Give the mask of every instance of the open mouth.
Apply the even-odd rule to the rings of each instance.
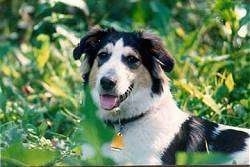
[[[121,102],[122,102],[129,96],[133,89],[134,85],[135,84],[131,84],[128,88],[126,92],[124,94],[120,95],[114,95],[106,94],[100,95],[100,104],[103,109],[107,110],[111,110],[119,106]]]

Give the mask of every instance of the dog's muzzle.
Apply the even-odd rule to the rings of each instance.
[[[121,103],[129,96],[133,89],[134,85],[135,84],[131,84],[128,88],[126,92],[124,94],[120,95],[116,95],[104,94],[100,95],[100,105],[103,109],[107,110],[111,110],[117,107],[119,107],[120,103]]]

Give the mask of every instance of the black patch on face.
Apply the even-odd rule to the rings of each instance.
[[[128,46],[134,49],[135,50],[140,54],[141,58],[141,62],[146,68],[150,74],[152,81],[152,85],[151,89],[153,93],[157,94],[161,94],[161,93],[163,90],[163,85],[161,76],[159,75],[161,66],[154,55],[158,55],[152,52],[153,48],[149,41],[152,39],[144,39],[142,33],[136,32],[138,33],[133,32],[131,33],[124,33],[122,37],[123,38],[124,46]],[[163,50],[164,50],[164,48],[160,48]],[[135,67],[136,69],[136,64]],[[171,68],[173,67],[172,65]],[[134,67],[129,67],[132,68]]]
[[[98,65],[99,67],[109,60],[109,59],[111,55],[111,54],[106,52],[102,52],[98,54],[97,57]]]
[[[218,124],[202,119],[195,117],[191,117],[183,123],[181,127],[179,132],[175,136],[168,148],[165,149],[161,157],[163,164],[170,164],[172,165],[176,163],[175,157],[176,153],[181,151],[184,152],[207,152],[206,143],[207,142],[209,151],[219,152],[224,153],[233,153],[237,151],[240,151],[244,149],[246,145],[245,141],[249,136],[247,133],[231,129],[226,130],[222,131],[217,135],[215,131],[218,126]]]
[[[139,59],[132,55],[130,55],[126,56],[122,55],[122,62],[131,69],[133,69],[133,70],[138,68],[139,67],[141,63]]]
[[[87,61],[90,67],[89,71],[86,72],[83,77],[87,83],[89,75],[89,73],[97,56],[98,51],[102,48],[108,43],[112,43],[114,44],[122,37],[125,46],[130,46],[139,53],[141,57],[139,62],[132,59],[128,58],[130,56],[123,57],[121,61],[123,61],[129,68],[134,69],[138,68],[141,62],[144,65],[149,72],[151,76],[152,82],[152,92],[159,95],[163,91],[162,80],[161,76],[159,75],[161,68],[168,72],[172,70],[174,63],[173,59],[172,59],[164,48],[162,43],[160,39],[152,34],[140,32],[119,32],[112,28],[104,30],[102,29],[96,29],[91,31],[83,38],[81,40],[80,44],[74,49],[73,54],[75,59],[79,59],[83,53],[85,53]],[[98,59],[98,66],[100,66],[108,60],[109,58],[106,54],[103,59]]]

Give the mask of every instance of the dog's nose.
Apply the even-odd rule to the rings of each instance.
[[[104,90],[108,91],[112,90],[115,86],[116,84],[116,80],[111,78],[106,77],[102,77],[100,81],[101,86]]]

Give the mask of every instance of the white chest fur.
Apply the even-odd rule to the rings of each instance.
[[[126,124],[124,128],[124,134],[123,132],[125,148],[119,151],[115,150],[105,149],[106,150],[110,150],[106,153],[109,155],[119,164],[123,165],[132,164],[141,164],[154,165],[161,164],[161,158],[160,160],[161,155],[164,150],[170,143],[173,139],[175,135],[179,130],[181,125],[188,117],[186,113],[179,111],[179,110],[174,103],[172,104],[169,103],[168,106],[154,107],[142,118],[136,121]]]

